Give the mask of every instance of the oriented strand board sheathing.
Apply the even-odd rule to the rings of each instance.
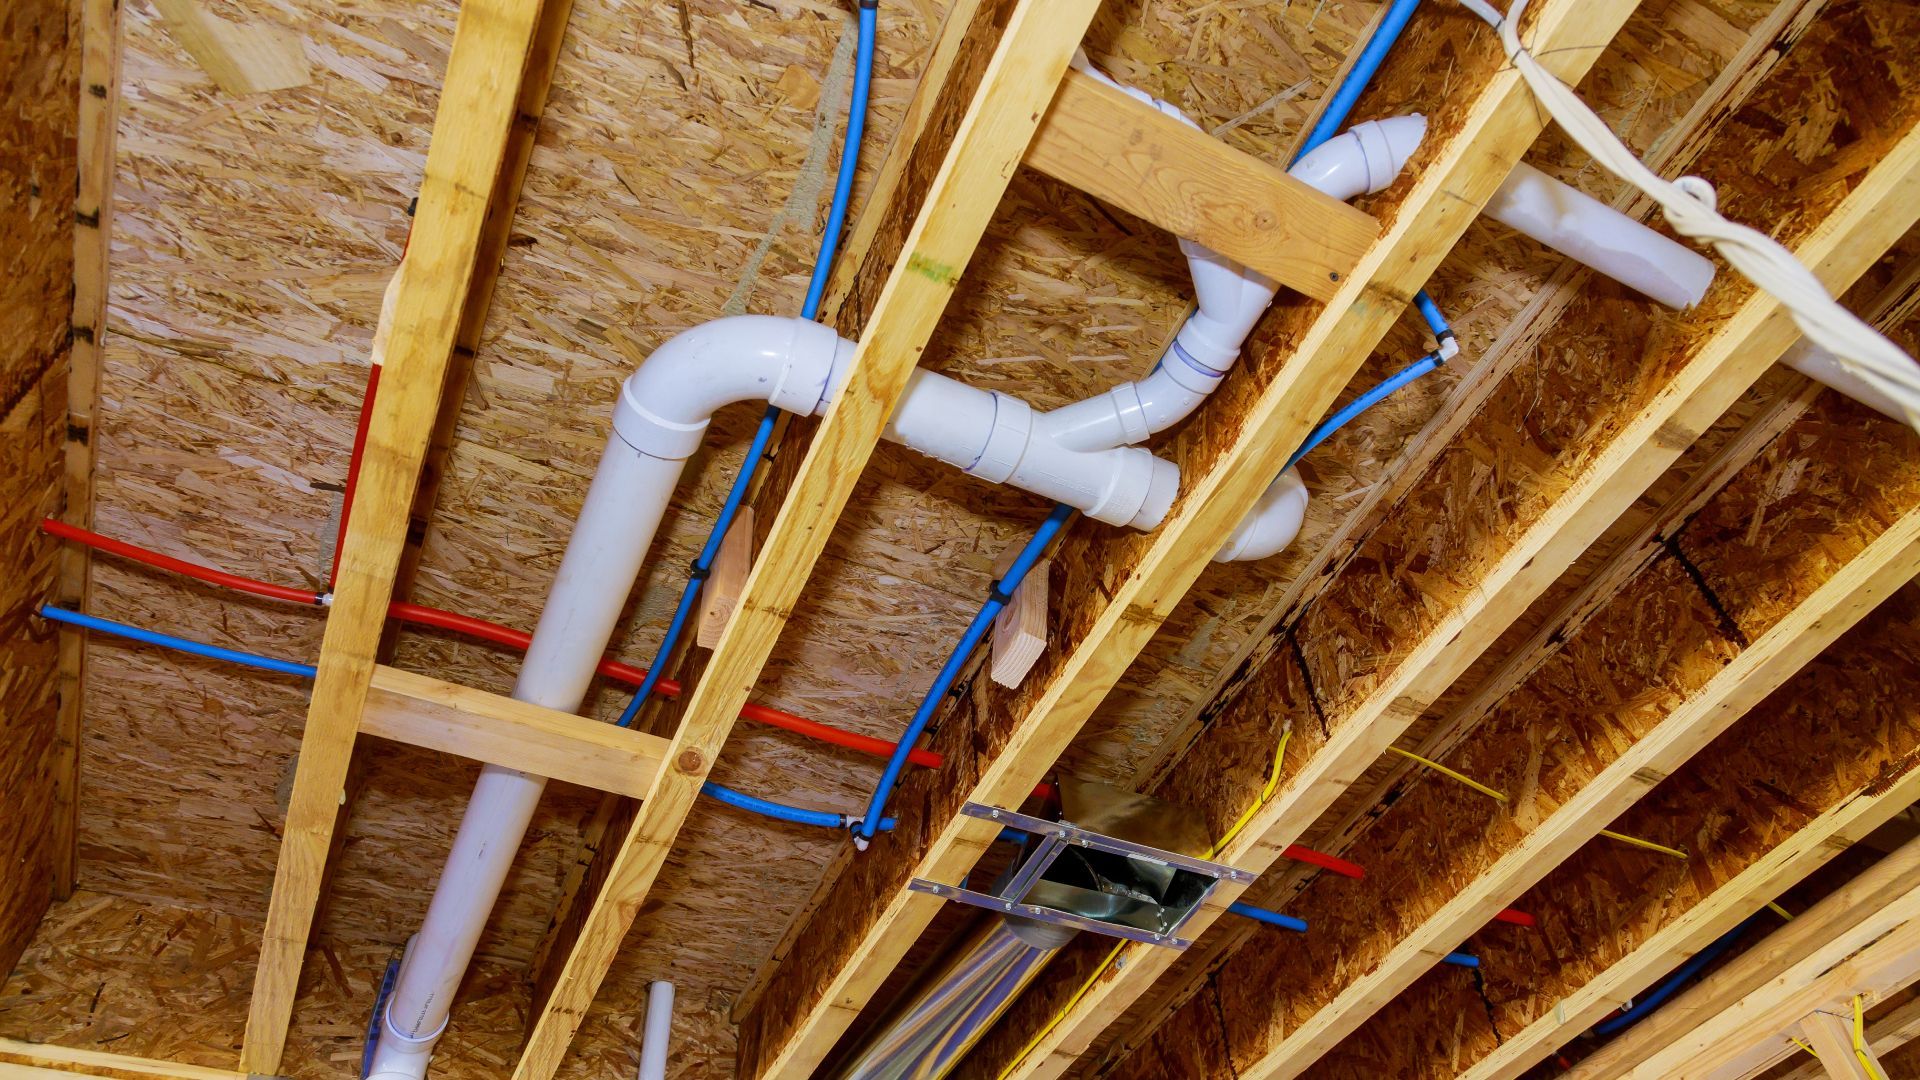
[[[85,891],[55,906],[13,975],[0,990],[0,1036],[214,1067],[232,1067],[242,1032],[260,930],[258,922],[228,915]],[[320,945],[305,970],[282,1073],[297,1080],[346,1080],[358,1076],[366,1014],[394,946],[383,940],[335,937]],[[517,1055],[527,992],[517,967],[481,960],[463,982],[454,1019],[434,1058],[434,1075],[452,1080],[489,1080],[505,1073]],[[668,1076],[680,1080],[706,1080],[723,1075],[734,1048],[731,1027],[702,994],[684,994],[676,1001],[673,1051]],[[642,1009],[635,1008],[598,1032],[583,1033],[578,1064],[567,1076],[600,1080],[632,1076],[638,1062]]]
[[[48,902],[54,880],[54,771],[56,767],[56,634],[31,613],[54,589],[56,546],[37,531],[40,519],[61,510],[74,257],[72,193],[75,185],[78,84],[78,29],[66,0],[23,0],[0,9],[0,157],[0,273],[0,431],[0,806],[0,960],[0,969],[11,967]]]
[[[1448,970],[1435,969],[1376,1016],[1323,1063],[1329,1075],[1452,1076],[1496,1047],[1495,1028],[1508,1036],[1552,1011],[1558,1001],[1645,942],[1815,818],[1859,791],[1907,771],[1920,751],[1920,714],[1911,695],[1883,695],[1882,688],[1920,682],[1920,593],[1911,586],[1891,599],[1614,823],[1615,830],[1683,845],[1694,854],[1686,861],[1646,857],[1603,837],[1591,841],[1515,903],[1541,919],[1535,930],[1491,926],[1462,947],[1482,957],[1486,999],[1449,988]],[[1444,1053],[1435,1053],[1435,1032],[1450,1035]],[[1740,943],[1749,946],[1772,927],[1764,924]],[[1456,1022],[1463,1001],[1471,1001],[1468,1019]]]

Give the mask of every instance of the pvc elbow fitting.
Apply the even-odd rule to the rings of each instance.
[[[1213,558],[1214,562],[1251,561],[1265,558],[1283,551],[1296,538],[1303,524],[1309,493],[1296,468],[1288,469],[1267,489],[1253,509]]]
[[[1424,137],[1427,123],[1424,115],[1416,113],[1358,124],[1301,157],[1289,170],[1289,174],[1340,201],[1380,191],[1390,184],[1399,174]]]
[[[698,449],[712,413],[731,403],[758,400],[801,415],[811,414],[827,399],[829,387],[837,372],[843,372],[853,347],[828,328],[811,320],[744,314],[712,321],[679,333],[654,352],[624,383],[615,411],[614,429],[629,445],[651,456],[682,461]]]

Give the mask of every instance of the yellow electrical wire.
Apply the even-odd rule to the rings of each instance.
[[[1392,745],[1386,749],[1432,769],[1503,803],[1510,800],[1506,794],[1436,762]],[[1685,851],[1602,828],[1600,835],[1646,849],[1681,859],[1690,857]],[[1791,918],[1784,910],[1776,908],[1784,917]]]
[[[1021,1049],[998,1074],[997,1080],[1006,1080],[1026,1058],[1071,1012],[1106,971],[1129,941],[1123,939],[1116,943],[1090,975],[1054,1015]],[[1257,800],[1231,825],[1225,833],[1208,851],[1205,858],[1211,860],[1239,834],[1275,793],[1281,778],[1284,754],[1291,737],[1291,727],[1287,727],[1280,738],[1269,773]]]
[[[1292,735],[1290,726],[1283,733],[1277,747],[1269,774],[1257,800],[1231,825],[1223,836],[1209,850],[1205,858],[1212,859],[1245,828],[1259,810],[1271,799],[1277,788],[1281,776],[1284,753]]]
[[[1786,1036],[1796,1045],[1809,1054],[1818,1057],[1817,1052],[1809,1045],[1798,1038],[1791,1035]]]
[[[1395,746],[1389,745],[1388,750],[1423,765],[1504,803],[1510,800],[1505,793],[1476,781],[1469,777],[1427,758]]]
[[[1794,917],[1791,913],[1776,901],[1769,901],[1766,906],[1785,920],[1791,921]]]
[[[1852,1035],[1853,1051],[1863,1069],[1872,1080],[1888,1080],[1875,1065],[1865,1043],[1864,1034],[1864,1014],[1861,995],[1855,995],[1852,1001],[1854,1014]]]
[[[1688,853],[1683,850],[1662,845],[1654,842],[1605,829],[1601,829],[1598,834],[1614,840],[1681,859],[1689,858]]]

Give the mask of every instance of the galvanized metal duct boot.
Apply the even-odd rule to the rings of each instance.
[[[986,918],[938,973],[840,1075],[861,1080],[899,1080],[943,1076],[1002,1013],[1058,949],[1078,934],[1077,929],[1011,916]]]
[[[996,822],[1026,837],[1022,854],[988,893],[916,879],[912,888],[993,912],[907,1001],[838,1075],[844,1080],[930,1080],[947,1074],[1060,948],[1082,930],[1177,948],[1187,945],[1177,932],[1222,878],[1245,879],[1243,872],[1204,860],[1211,846],[1199,817],[1187,808],[1107,786],[1065,779],[1061,782],[1058,820],[969,803],[964,813]]]

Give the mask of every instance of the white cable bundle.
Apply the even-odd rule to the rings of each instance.
[[[1736,269],[1763,290],[1780,300],[1808,340],[1834,354],[1844,367],[1897,403],[1909,424],[1920,432],[1920,364],[1833,299],[1821,283],[1782,245],[1752,228],[1729,221],[1717,213],[1712,185],[1692,175],[1669,182],[1648,169],[1567,85],[1545,69],[1520,42],[1517,29],[1527,0],[1515,0],[1507,17],[1482,0],[1460,0],[1461,4],[1497,29],[1507,55],[1550,115],[1594,160],[1656,201],[1675,230],[1685,237],[1708,242]]]

